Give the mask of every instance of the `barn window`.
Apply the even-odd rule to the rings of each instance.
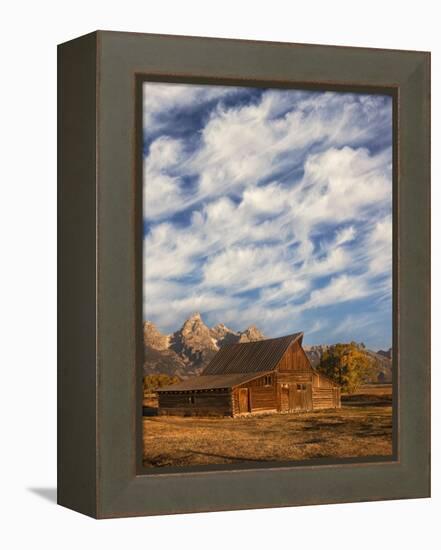
[[[302,385],[301,384],[297,384],[297,390],[301,390],[302,389]]]
[[[195,399],[194,395],[190,395],[188,399],[190,404],[194,404],[195,403]]]
[[[268,375],[264,377],[264,385],[266,386],[270,386],[272,383],[272,377],[269,375]]]

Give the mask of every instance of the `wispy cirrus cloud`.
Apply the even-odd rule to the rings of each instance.
[[[162,84],[144,84],[144,127],[145,141],[144,172],[144,308],[146,317],[157,322],[163,330],[173,330],[192,310],[199,309],[209,323],[230,322],[236,329],[252,323],[260,324],[268,335],[282,334],[309,326],[316,341],[325,341],[329,334],[327,327],[348,316],[348,307],[364,309],[373,320],[378,309],[382,314],[377,340],[379,345],[387,345],[392,325],[383,312],[390,307],[391,267],[391,199],[392,153],[391,99],[385,96]]]

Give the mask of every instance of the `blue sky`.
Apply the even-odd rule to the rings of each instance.
[[[145,83],[143,101],[144,155],[144,318],[155,322],[164,333],[176,330],[189,315],[198,310],[209,327],[221,322],[239,331],[254,323],[269,337],[304,330],[306,344],[333,343],[339,341],[361,340],[374,350],[392,346],[392,102],[389,96],[378,95],[156,83]]]

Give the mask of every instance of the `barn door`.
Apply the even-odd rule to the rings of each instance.
[[[302,384],[294,384],[292,387],[293,401],[292,406],[292,410],[296,411],[303,410],[304,406],[303,404],[304,400],[303,395]]]
[[[290,391],[287,385],[282,385],[281,388],[281,395],[280,393],[281,399],[281,411],[285,412],[290,410]]]
[[[295,384],[292,391],[293,397],[292,401],[292,406],[291,410],[299,411],[312,410],[312,384]]]
[[[240,388],[239,391],[239,413],[243,413],[250,412],[249,401],[249,392],[248,388]]]

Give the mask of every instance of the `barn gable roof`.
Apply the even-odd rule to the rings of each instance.
[[[157,389],[157,393],[173,391],[172,392],[218,389],[229,389],[264,375],[264,373],[238,373],[240,374],[214,375],[204,375],[196,376],[175,384],[165,386]]]
[[[271,371],[275,369],[289,346],[297,340],[302,339],[304,333],[301,332],[281,337],[246,343],[239,343],[221,348],[204,370],[201,375],[221,375],[245,373],[262,373]]]

